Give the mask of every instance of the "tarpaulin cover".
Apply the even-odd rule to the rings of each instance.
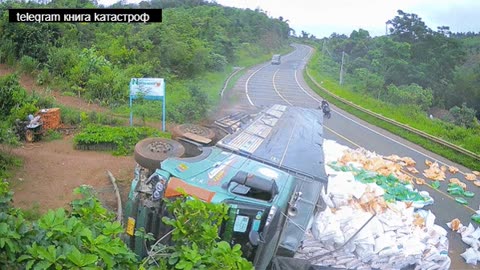
[[[268,109],[261,111],[258,115],[248,126],[237,132],[227,136],[217,143],[217,146],[240,152],[247,156],[265,161],[272,165],[288,169],[317,178],[317,180],[327,181],[324,166],[324,154],[322,149],[323,141],[323,129],[322,122],[323,116],[320,110],[302,108],[298,107],[289,107],[281,105],[274,105]]]
[[[318,110],[295,107],[289,107],[281,105],[274,105],[262,111],[249,123],[236,132],[225,137],[217,143],[217,146],[236,152],[244,156],[261,161],[289,172],[295,177],[296,186],[295,191],[301,194],[294,204],[297,211],[296,216],[288,217],[283,230],[282,238],[279,245],[281,250],[287,254],[293,255],[300,245],[319,199],[320,191],[328,179],[325,172],[324,153],[322,148],[323,140],[322,112]]]

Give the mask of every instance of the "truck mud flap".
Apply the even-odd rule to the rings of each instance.
[[[130,199],[127,203],[125,211],[125,215],[124,224],[128,224],[129,217],[130,218],[131,218],[136,222],[137,218],[137,214],[139,202],[138,200],[133,201],[133,203]],[[135,250],[135,236],[130,234],[126,233],[126,240],[125,242],[131,250]],[[133,231],[134,232],[136,228],[136,223]]]
[[[135,222],[133,233],[143,227],[146,233],[152,233],[155,239],[159,239],[170,231],[173,228],[164,224],[161,218],[165,216],[171,217],[162,201],[161,206],[153,207],[146,207],[142,200],[136,200],[134,201],[129,201],[126,206],[125,224],[127,224],[129,218],[133,218]],[[146,256],[147,252],[156,241],[156,240],[144,242],[144,239],[127,233],[126,241],[125,241],[129,248],[142,258]],[[166,244],[170,243],[171,236],[167,236],[162,242],[162,244]]]
[[[148,208],[141,206],[139,208],[138,206],[137,214],[135,230],[137,230],[141,228],[145,228],[147,214]],[[137,237],[133,236],[135,237],[135,241],[134,245],[135,249],[134,250],[136,254],[143,258],[146,254],[146,251],[144,243],[144,239],[140,237]]]

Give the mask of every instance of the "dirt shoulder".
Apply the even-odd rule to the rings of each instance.
[[[129,185],[135,164],[132,156],[122,157],[116,157],[107,152],[83,151],[73,149],[73,136],[69,135],[60,140],[46,142],[38,142],[13,149],[13,154],[23,159],[23,167],[19,168],[11,179],[12,187],[14,194],[14,205],[23,209],[27,209],[38,205],[42,213],[47,210],[66,206],[74,199],[73,190],[80,185],[89,185],[95,188],[101,200],[109,208],[114,210],[116,203],[112,185],[106,174],[106,170],[110,170],[119,182],[124,198]]]
[[[75,150],[73,144],[73,135],[67,135],[61,139],[48,142],[41,141],[30,144],[25,143],[22,147],[14,148],[12,153],[23,160],[23,166],[17,169],[11,179],[11,186],[14,192],[14,205],[23,209],[38,208],[42,213],[48,210],[66,206],[74,199],[73,190],[80,185],[90,185],[94,187],[100,199],[109,209],[116,210],[116,201],[112,185],[106,174],[106,170],[110,170],[118,180],[122,194],[122,200],[125,200],[133,174],[135,164],[133,156],[118,157],[106,152],[85,151]],[[30,94],[34,91],[41,95],[52,95],[59,104],[84,111],[106,112],[109,110],[95,104],[90,104],[78,97],[62,96],[59,91],[50,91],[36,85],[33,76],[23,74],[19,78],[20,83]],[[0,64],[0,76],[11,74],[15,71],[6,65]]]

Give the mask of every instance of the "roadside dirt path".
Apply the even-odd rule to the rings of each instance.
[[[110,170],[117,179],[122,193],[122,200],[125,200],[133,174],[134,163],[133,156],[121,157],[116,157],[107,152],[83,151],[75,150],[73,146],[73,135],[68,135],[61,139],[48,142],[42,141],[24,145],[11,151],[23,160],[23,167],[18,168],[11,179],[11,186],[14,192],[14,205],[24,209],[37,208],[43,213],[50,209],[67,206],[74,197],[73,192],[74,188],[84,184],[93,186],[98,193],[100,199],[110,210],[116,210],[116,200],[114,196],[113,187],[106,174],[106,170]],[[36,86],[34,77],[27,75],[21,75],[19,82],[30,93],[34,91],[42,95],[53,95],[59,104],[85,111],[107,112],[107,109],[95,104],[90,104],[79,98],[63,96],[57,91],[48,92],[42,87]],[[11,74],[14,70],[4,65],[0,65],[0,76]]]

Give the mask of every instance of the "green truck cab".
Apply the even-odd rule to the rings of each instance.
[[[179,195],[179,187],[190,195],[211,203],[225,203],[229,206],[228,218],[219,230],[220,238],[232,244],[241,244],[244,257],[253,262],[256,269],[266,269],[276,256],[292,257],[303,239],[304,233],[316,209],[323,206],[320,199],[320,191],[326,182],[321,145],[323,141],[321,125],[322,113],[312,109],[307,113],[305,109],[276,105],[257,114],[255,118],[235,124],[236,119],[245,119],[245,117],[231,116],[219,120],[216,124],[226,129],[234,126],[236,130],[222,139],[213,146],[200,147],[200,154],[192,157],[170,157],[161,162],[155,171],[140,166],[136,167],[126,208],[125,220],[127,225],[127,243],[138,255],[145,256],[146,252],[142,239],[134,236],[134,231],[142,227],[159,239],[170,230],[161,222],[161,217],[169,215],[163,202],[163,198],[174,198]],[[304,123],[304,128],[295,129],[309,113],[315,122]],[[299,120],[292,130],[290,122]],[[305,135],[310,141],[310,145],[305,146]],[[303,147],[308,147],[311,155],[304,151]],[[284,125],[290,125],[287,130]],[[298,145],[299,140],[304,142]]]

